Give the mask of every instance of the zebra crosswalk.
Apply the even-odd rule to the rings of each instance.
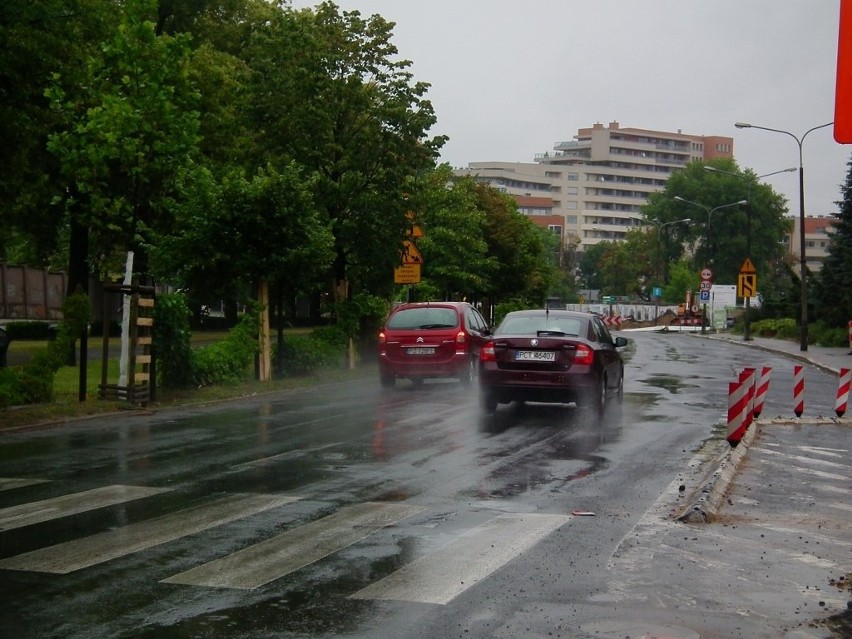
[[[163,583],[186,587],[246,590],[258,589],[360,542],[382,530],[424,513],[426,506],[397,502],[366,502],[345,506],[326,516],[293,527],[280,534],[165,578],[153,577]],[[354,599],[375,599],[446,604],[511,561],[571,519],[563,514],[499,514],[471,528],[455,534],[453,540],[429,554],[418,557],[391,574],[349,596]],[[0,570],[23,571],[54,574],[69,574],[193,535],[255,514],[287,506],[300,500],[301,496],[276,494],[233,494],[208,503],[0,559]],[[160,494],[169,489],[134,486],[109,486],[0,509],[0,531],[5,531]],[[24,486],[11,479],[4,480],[6,486]],[[408,530],[419,530],[415,523]]]
[[[138,523],[0,560],[0,569],[25,570],[58,574],[65,574],[146,549],[238,519],[297,500],[298,497],[258,495],[233,495],[215,502]]]

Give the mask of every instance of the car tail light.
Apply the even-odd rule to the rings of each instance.
[[[380,345],[384,345],[386,341],[386,337],[384,332],[383,331],[379,333],[378,337],[378,341]]]
[[[458,345],[462,345],[465,343],[466,337],[464,331],[459,331],[456,336],[456,344]]]
[[[594,362],[594,350],[583,344],[579,344],[576,348],[574,358],[574,363],[582,365],[592,365]]]
[[[485,362],[492,362],[496,361],[496,356],[495,351],[494,342],[487,342],[480,350],[480,361]]]

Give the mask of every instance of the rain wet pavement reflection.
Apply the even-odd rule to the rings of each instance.
[[[606,586],[605,558],[680,472],[703,441],[719,436],[718,420],[725,404],[725,380],[741,362],[738,350],[681,337],[637,336],[635,353],[627,361],[624,405],[612,406],[601,424],[576,407],[535,404],[501,406],[494,416],[481,413],[475,393],[446,380],[381,390],[375,370],[366,369],[363,380],[163,414],[125,414],[39,431],[4,435],[0,441],[1,476],[41,479],[47,482],[0,491],[0,522],[4,509],[114,484],[169,489],[164,493],[61,518],[50,518],[21,530],[0,532],[0,560],[140,524],[241,495],[288,495],[293,501],[66,574],[0,569],[0,592],[10,609],[0,622],[4,636],[141,637],[456,636],[463,625],[467,636],[494,636],[494,625],[504,624],[519,601],[586,601]],[[523,555],[444,606],[348,598],[352,594],[500,521],[499,516],[566,516],[579,510],[595,516],[571,520]],[[366,533],[331,549],[321,559],[249,591],[163,583],[168,578],[317,522],[360,504],[416,505],[418,512]],[[551,567],[571,559],[571,581]],[[469,616],[490,620],[490,625],[473,622]],[[524,582],[523,593],[509,583]],[[712,349],[727,348],[724,358]]]

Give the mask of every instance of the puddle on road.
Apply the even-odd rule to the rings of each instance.
[[[668,391],[672,394],[677,394],[686,388],[697,388],[698,386],[694,384],[685,384],[682,379],[670,376],[662,375],[655,375],[639,381],[653,387],[661,388]]]

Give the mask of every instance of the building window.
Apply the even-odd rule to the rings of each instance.
[[[578,208],[578,203],[575,201],[570,201],[566,202],[565,207],[568,210],[577,210]]]
[[[577,216],[575,215],[567,215],[566,218],[567,223],[570,224],[576,225],[578,220]]]
[[[562,235],[562,226],[560,225],[548,225],[548,229],[561,237]]]

